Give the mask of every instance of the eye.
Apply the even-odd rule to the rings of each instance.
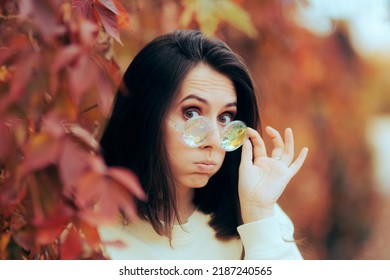
[[[233,114],[229,113],[226,113],[222,115],[219,118],[219,122],[226,125],[227,124],[228,124],[233,121],[234,117]]]
[[[195,108],[188,108],[183,111],[183,115],[186,119],[190,119],[192,118],[200,115],[199,110]]]

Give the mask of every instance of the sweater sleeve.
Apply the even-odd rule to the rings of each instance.
[[[274,213],[276,213],[272,217],[254,222],[241,225],[237,229],[244,247],[245,255],[245,259],[266,259],[270,260],[281,259],[292,259],[299,260],[303,259],[301,254],[294,240],[294,227],[291,220],[277,204]]]

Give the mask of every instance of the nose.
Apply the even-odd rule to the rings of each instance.
[[[210,133],[206,139],[204,144],[200,147],[203,148],[218,148],[222,149],[221,144],[220,130],[217,123],[213,123],[211,127],[211,129]]]

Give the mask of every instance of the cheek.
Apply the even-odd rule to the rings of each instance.
[[[219,167],[218,165],[218,170],[220,169],[224,161],[226,153],[225,151],[222,151],[218,153],[218,161]]]
[[[166,129],[165,146],[170,162],[173,168],[174,168],[181,163],[180,162],[184,160],[183,158],[185,158],[188,153],[188,147],[187,147],[182,139],[182,134],[175,129],[169,127]]]
[[[164,141],[168,152],[169,153],[176,150],[175,148],[180,148],[184,142],[182,141],[182,137],[181,132],[180,132],[173,128],[168,126],[166,130],[165,137]]]

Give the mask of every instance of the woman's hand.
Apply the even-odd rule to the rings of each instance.
[[[289,127],[285,131],[285,138],[284,142],[278,131],[270,127],[266,127],[266,132],[270,137],[274,146],[270,157],[267,156],[266,148],[263,140],[257,131],[248,127],[248,134],[249,138],[244,143],[242,149],[242,157],[239,170],[239,196],[241,207],[243,222],[247,223],[272,216],[274,207],[277,201],[285,189],[288,183],[291,179],[299,170],[305,161],[308,150],[308,148],[303,148],[294,162],[294,140],[292,131]]]

